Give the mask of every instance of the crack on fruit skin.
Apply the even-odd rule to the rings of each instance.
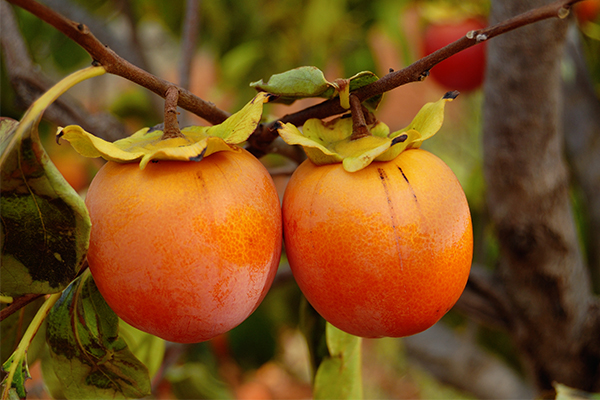
[[[408,179],[404,173],[401,167],[398,166],[398,169],[402,175],[402,176],[408,185],[411,192],[416,203],[418,204],[418,200],[415,192],[413,188]]]
[[[377,170],[384,189],[388,205],[390,212],[392,223],[392,227],[394,231],[394,234],[397,238],[396,232],[395,213],[393,212],[394,208],[390,197],[389,189],[387,183],[388,178],[386,173],[385,172],[382,168],[378,168]]]
[[[401,247],[399,240],[399,235],[397,229],[396,219],[396,215],[390,194],[390,191],[387,182],[389,179],[384,169],[380,168],[376,168],[378,173],[384,190],[390,214],[391,224],[395,242],[396,246],[397,253],[399,257],[401,269],[403,269],[403,261],[401,255],[402,254]]]
[[[377,170],[384,189],[390,214],[392,229],[393,234],[398,258],[400,265],[400,271],[404,271],[404,261],[402,257],[402,250],[400,240],[400,236],[396,222],[396,214],[390,193],[390,189],[388,186],[388,181],[389,179],[384,169],[378,168]],[[416,196],[414,195],[414,191],[400,167],[398,167],[403,176],[416,199]],[[405,286],[403,290],[406,297],[407,289]],[[405,313],[411,313],[411,309],[407,309]]]

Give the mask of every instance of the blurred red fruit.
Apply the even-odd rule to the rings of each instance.
[[[463,92],[471,91],[480,87],[483,82],[485,67],[485,41],[460,52],[443,61],[431,69],[430,74],[431,78],[449,90],[457,90]],[[456,22],[432,23],[425,29],[423,55],[427,55],[465,36],[469,31],[482,29],[487,25],[481,20],[472,18]]]
[[[594,22],[600,13],[600,0],[587,0],[575,4],[574,9],[576,16],[580,24],[587,22]]]

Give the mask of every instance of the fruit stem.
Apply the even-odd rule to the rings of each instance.
[[[355,94],[350,94],[350,106],[353,123],[352,134],[350,138],[351,141],[359,139],[371,135],[366,122],[361,102],[359,98]]]
[[[179,124],[177,118],[178,115],[177,108],[179,97],[179,89],[175,86],[170,86],[167,90],[165,96],[164,123],[164,127],[162,139],[163,140],[171,138],[184,137],[179,128]]]

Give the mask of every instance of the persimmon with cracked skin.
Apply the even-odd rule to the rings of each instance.
[[[142,170],[137,163],[121,163],[109,162],[103,166],[91,183],[86,199],[92,222],[92,227],[88,259],[90,269],[100,292],[117,315],[132,326],[170,341],[185,343],[206,341],[232,329],[246,319],[258,306],[271,286],[280,260],[282,235],[280,202],[270,174],[256,158],[244,150],[216,152],[198,162],[172,161],[151,162]]]
[[[473,246],[472,223],[466,197],[456,177],[443,161],[425,150],[410,148],[391,161],[375,162],[356,172],[348,172],[338,163],[317,166],[309,160],[304,161],[293,174],[286,189],[283,201],[283,213],[285,248],[294,277],[310,304],[331,324],[351,334],[364,337],[401,337],[418,333],[435,324],[456,302],[465,288],[471,266]]]

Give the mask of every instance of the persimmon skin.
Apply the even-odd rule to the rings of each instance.
[[[92,227],[88,258],[89,266],[99,290],[107,302],[120,318],[139,329],[173,342],[192,343],[206,341],[232,329],[243,321],[258,307],[271,285],[279,264],[282,242],[282,231],[280,201],[270,175],[260,162],[241,148],[239,152],[217,152],[197,162],[163,161],[148,164],[142,171],[137,163],[123,164],[109,162],[103,166],[91,183],[86,199],[92,222]]]
[[[411,148],[390,162],[374,162],[364,169],[353,173],[346,172],[340,164],[317,166],[308,160],[300,165],[290,179],[283,200],[284,239],[287,256],[295,279],[310,304],[329,322],[340,329],[354,335],[371,338],[384,337],[402,337],[418,333],[432,326],[454,305],[465,288],[472,260],[473,238],[471,217],[466,198],[459,182],[446,164],[430,152]]]

